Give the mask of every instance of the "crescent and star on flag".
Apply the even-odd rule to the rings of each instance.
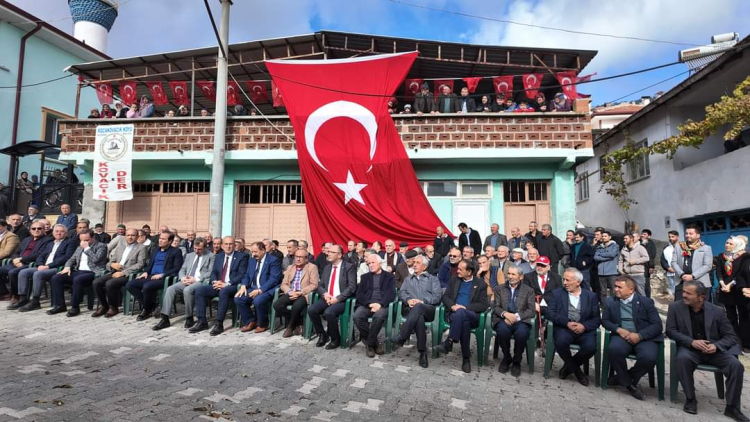
[[[370,110],[359,104],[348,101],[335,101],[322,106],[311,113],[305,125],[305,145],[312,159],[319,167],[328,172],[328,170],[319,159],[315,150],[316,135],[321,126],[329,120],[338,117],[347,117],[361,124],[367,132],[370,142],[370,161],[374,157],[377,147],[376,135],[378,126],[375,116]],[[354,200],[366,206],[360,192],[369,185],[356,182],[350,170],[347,170],[347,177],[345,182],[332,182],[334,186],[343,192],[345,205]],[[371,164],[367,171],[368,173],[373,169]]]

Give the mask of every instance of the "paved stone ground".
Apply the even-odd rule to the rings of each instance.
[[[429,370],[418,367],[416,350],[408,345],[394,354],[368,359],[360,343],[351,350],[324,351],[297,337],[283,340],[280,334],[243,334],[232,328],[214,339],[205,332],[193,336],[181,328],[182,318],[173,319],[173,327],[157,333],[149,328],[157,321],[136,322],[134,317],[118,316],[113,319],[93,319],[86,314],[72,319],[62,315],[48,316],[40,311],[25,314],[0,309],[0,421],[162,421],[218,419],[235,420],[318,420],[329,421],[372,420],[554,420],[587,421],[591,420],[632,421],[637,410],[637,420],[678,420],[707,421],[722,420],[723,401],[717,399],[712,375],[697,374],[699,416],[690,417],[681,411],[682,405],[666,402],[658,402],[655,389],[645,388],[647,401],[639,402],[620,390],[602,390],[594,386],[582,387],[573,379],[542,378],[542,360],[537,353],[535,373],[529,376],[525,366],[520,380],[497,372],[497,362],[490,357],[490,365],[478,369],[474,359],[472,374],[460,373],[460,357],[456,353],[431,361]],[[554,375],[561,365],[558,357],[553,368]]]

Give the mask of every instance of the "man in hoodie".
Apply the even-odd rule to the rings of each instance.
[[[619,254],[618,267],[620,274],[627,275],[635,280],[638,294],[645,297],[645,276],[644,274],[648,267],[649,257],[648,252],[632,234],[626,234],[623,238],[625,245]]]
[[[614,279],[618,276],[617,262],[619,254],[619,247],[616,242],[611,239],[611,233],[607,231],[602,231],[602,240],[597,244],[594,255],[594,260],[597,265],[597,272],[600,285],[600,303],[604,303],[604,299],[609,295],[608,289],[614,292]]]
[[[429,85],[425,82],[422,86],[420,92],[415,95],[414,106],[414,111],[419,115],[426,113],[432,114],[436,111],[432,93],[429,90]]]

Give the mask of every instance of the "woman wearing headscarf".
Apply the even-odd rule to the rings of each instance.
[[[126,117],[129,118],[136,118],[140,117],[139,108],[139,107],[138,103],[134,102],[131,106],[126,113]]]
[[[750,316],[747,299],[743,295],[743,290],[750,290],[750,256],[745,251],[746,243],[741,237],[732,236],[725,243],[725,251],[715,257],[716,270],[719,281],[719,289],[717,293],[718,301],[724,305],[728,318],[740,340],[743,348],[750,348]]]
[[[572,105],[563,92],[559,92],[555,95],[554,99],[550,102],[549,111],[564,112],[568,112],[572,111]]]
[[[100,113],[100,117],[103,118],[113,118],[115,117],[115,113],[108,104],[102,104],[102,109]]]
[[[548,111],[545,94],[542,92],[538,92],[534,99],[534,100],[531,105],[531,106],[535,111],[540,112],[544,112]]]
[[[96,119],[101,118],[99,111],[97,108],[92,108],[88,117],[90,119]]]
[[[481,98],[480,102],[477,106],[476,108],[476,112],[491,112],[492,110],[492,104],[490,104],[489,96],[484,94]]]
[[[155,108],[153,103],[149,99],[146,95],[143,95],[140,100],[139,117],[144,118],[152,117],[155,112]]]

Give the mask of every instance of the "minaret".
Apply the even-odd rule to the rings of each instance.
[[[108,34],[118,15],[117,9],[118,5],[116,0],[68,0],[69,7],[74,24],[74,37],[92,47],[103,53],[106,53]]]

